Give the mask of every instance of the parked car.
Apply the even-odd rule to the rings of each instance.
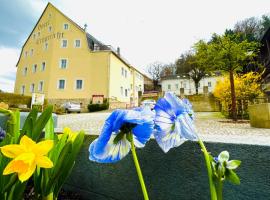
[[[141,107],[148,107],[152,110],[153,110],[156,103],[156,101],[152,99],[148,99],[141,102]]]
[[[67,102],[63,104],[62,107],[65,111],[65,112],[69,113],[74,112],[80,113],[81,111],[81,105],[78,103],[71,102]]]

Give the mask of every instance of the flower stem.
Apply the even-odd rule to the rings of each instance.
[[[48,196],[42,197],[42,200],[53,200],[53,192],[52,192],[47,195]]]
[[[217,197],[215,185],[213,181],[213,176],[210,162],[209,155],[209,154],[202,140],[198,139],[200,140],[198,141],[202,149],[204,156],[205,160],[208,173],[209,185],[210,190],[211,200],[217,200]]]
[[[131,136],[131,149],[133,157],[134,162],[137,172],[137,173],[141,186],[144,198],[144,200],[149,200],[148,195],[144,181],[142,173],[140,167],[136,153],[135,147],[134,145],[133,136]]]
[[[218,200],[222,200],[223,198],[222,189],[223,191],[223,183],[221,179],[219,179],[217,185],[217,198]]]

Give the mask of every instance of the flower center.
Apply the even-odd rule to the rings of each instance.
[[[135,124],[130,123],[127,123],[123,124],[115,138],[114,137],[113,143],[116,144],[121,140],[122,140],[125,135],[127,136],[125,137],[129,140],[127,141],[130,141],[130,134],[132,133],[132,129],[137,125]]]

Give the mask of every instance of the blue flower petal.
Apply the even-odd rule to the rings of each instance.
[[[134,136],[134,143],[136,147],[142,148],[150,138],[154,128],[154,124],[153,121],[152,121],[145,123],[141,125],[138,125],[132,129],[132,132]]]
[[[174,111],[176,115],[178,115],[186,111],[185,105],[182,101],[182,100],[177,97],[176,95],[171,92],[166,92],[164,98],[165,99],[168,101],[171,106],[171,107]]]
[[[171,126],[166,125],[169,127],[166,129],[157,129],[154,131],[154,135],[156,140],[158,144],[165,153],[167,153],[171,148],[180,146],[181,144],[185,142],[185,140],[182,140],[179,133],[175,130],[176,131],[171,131]]]
[[[111,137],[112,132],[115,132],[119,130],[123,123],[122,120],[122,116],[126,113],[121,110],[115,110],[106,120],[104,124],[103,128],[99,137],[96,141],[95,147],[94,150],[96,153],[97,154],[103,154],[104,150],[104,146],[107,144]]]
[[[112,135],[108,143],[104,146],[103,151],[102,153],[97,154],[95,150],[95,149],[98,139],[97,139],[90,144],[89,151],[90,154],[89,157],[90,160],[95,161],[101,163],[114,163],[120,160],[128,154],[131,148],[130,143],[126,138],[125,136],[116,144],[113,143],[114,137],[115,139],[116,134]]]
[[[189,140],[198,140],[197,132],[196,130],[193,122],[189,115],[187,113],[183,113],[177,117],[176,124],[179,124],[179,130],[181,137],[186,139]]]

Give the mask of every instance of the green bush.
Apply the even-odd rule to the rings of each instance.
[[[0,102],[3,102],[7,104],[11,107],[18,107],[18,105],[27,105],[28,109],[31,105],[31,98],[32,98],[31,96],[27,96],[11,93],[0,93]]]
[[[93,112],[98,111],[107,110],[109,108],[109,104],[107,100],[106,98],[102,104],[92,104],[92,102],[91,100],[89,105],[88,103],[88,108],[89,112]]]

